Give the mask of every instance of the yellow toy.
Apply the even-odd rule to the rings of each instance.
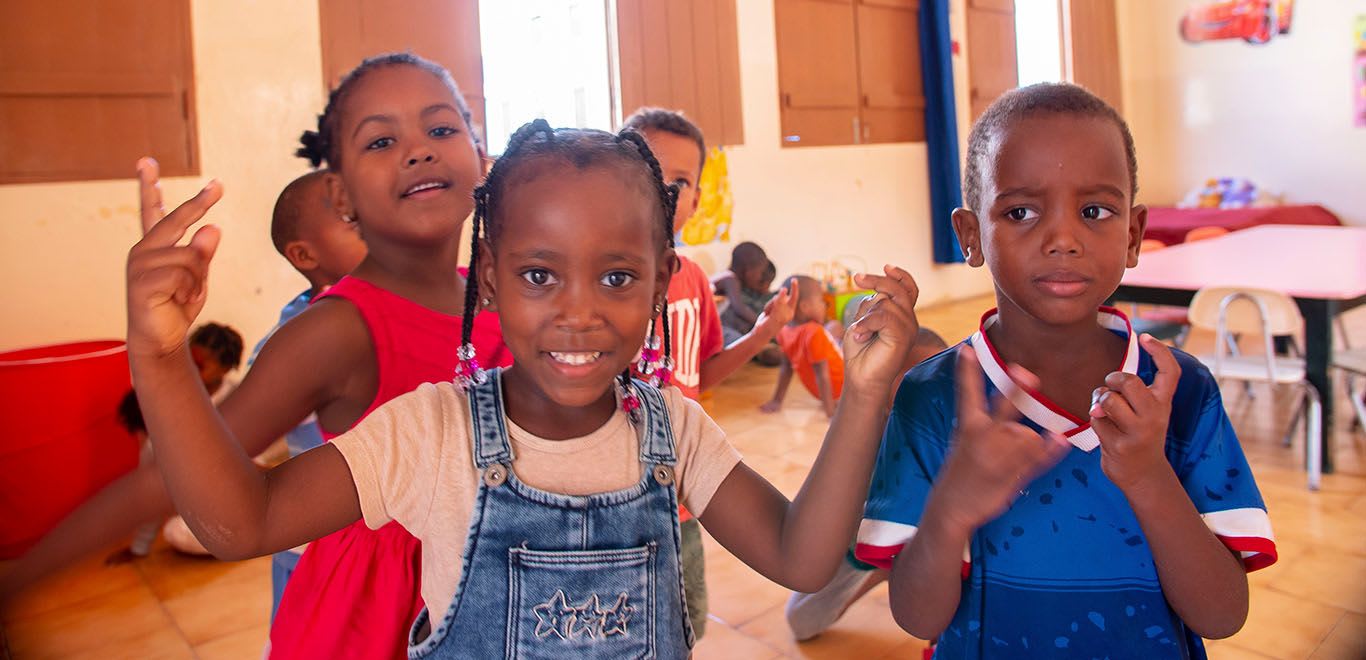
[[[730,238],[729,232],[732,219],[733,200],[730,190],[725,151],[719,147],[713,147],[708,154],[698,184],[698,207],[680,230],[678,240],[685,245],[700,245],[716,242],[728,242]]]

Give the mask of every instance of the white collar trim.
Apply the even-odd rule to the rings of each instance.
[[[1089,421],[1078,419],[1038,392],[1032,392],[1018,386],[1008,374],[1005,363],[1001,360],[986,335],[988,329],[999,321],[998,310],[993,308],[984,314],[979,330],[970,340],[982,369],[993,385],[1011,401],[1022,414],[1044,429],[1063,435],[1075,446],[1088,453],[1099,446],[1099,440]],[[1139,359],[1138,341],[1127,316],[1115,308],[1101,307],[1098,311],[1098,322],[1103,328],[1127,333],[1128,346],[1120,371],[1132,374],[1136,373]]]

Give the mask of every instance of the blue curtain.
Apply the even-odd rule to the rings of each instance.
[[[930,190],[933,254],[936,263],[956,263],[964,261],[952,226],[951,215],[953,209],[961,205],[961,182],[953,73],[952,48],[949,26],[949,0],[924,0],[920,3],[919,32],[925,102],[925,122]]]

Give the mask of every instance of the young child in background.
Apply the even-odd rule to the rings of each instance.
[[[426,385],[381,407],[350,432],[261,476],[204,397],[181,397],[191,373],[184,345],[185,328],[201,307],[212,246],[201,246],[202,228],[187,248],[174,247],[207,207],[186,206],[167,216],[129,253],[129,352],[167,484],[201,538],[217,553],[231,557],[258,555],[327,533],[363,517],[375,529],[398,522],[422,538],[423,590],[430,609],[413,627],[413,657],[687,657],[693,641],[682,593],[677,515],[679,499],[698,512],[717,540],[764,576],[794,588],[816,589],[832,575],[857,524],[861,488],[867,484],[893,380],[916,336],[914,280],[899,268],[857,278],[880,294],[849,332],[849,389],[809,477],[792,502],[746,466],[695,401],[630,379],[629,371],[667,299],[668,281],[675,268],[670,225],[677,189],[663,184],[658,165],[638,133],[552,129],[541,119],[519,129],[475,195],[473,272],[457,381]],[[479,308],[501,311],[504,334],[516,358],[514,366],[486,374],[474,362],[469,323]],[[351,614],[345,622],[363,628],[369,621]]]
[[[834,624],[853,603],[879,584],[887,580],[890,572],[859,560],[851,547],[832,580],[823,588],[813,593],[794,593],[790,596],[785,609],[786,620],[796,640],[805,641],[814,638]],[[946,343],[936,332],[921,326],[915,345],[908,358],[904,372],[948,348]]]
[[[1147,210],[1135,202],[1137,164],[1131,135],[1118,112],[1082,88],[1067,84],[1038,84],[1005,93],[982,114],[968,136],[963,208],[954,211],[953,223],[969,265],[990,267],[998,308],[984,315],[981,329],[955,351],[946,351],[911,370],[897,393],[858,537],[857,558],[890,570],[891,607],[898,624],[917,637],[939,640],[936,656],[945,658],[1101,657],[1204,658],[1203,637],[1226,637],[1241,629],[1249,609],[1246,572],[1272,564],[1277,555],[1265,507],[1221,400],[1218,384],[1195,358],[1133,331],[1121,312],[1101,306],[1138,259]]]
[[[671,343],[672,363],[664,365],[670,385],[678,387],[686,397],[698,401],[702,392],[717,384],[764,350],[795,312],[795,299],[791,291],[781,291],[768,302],[748,333],[732,342],[726,342],[709,280],[697,264],[683,255],[678,255],[679,270],[671,277],[668,294],[667,324],[672,330],[671,338],[661,334],[665,323],[656,323],[659,340],[646,348],[658,353],[660,343]],[[707,153],[705,139],[700,129],[679,112],[656,108],[641,108],[625,120],[623,129],[637,131],[645,138],[658,160],[666,183],[679,189],[670,229],[677,234],[696,210],[698,202],[697,186]],[[706,596],[705,567],[700,527],[687,510],[681,514],[684,576],[690,616],[699,637],[704,633],[708,609]]]
[[[238,388],[219,408],[225,424],[246,455],[255,455],[314,413],[325,439],[349,429],[383,403],[424,383],[448,381],[459,359],[453,338],[468,330],[484,364],[505,365],[512,357],[502,342],[496,313],[481,313],[467,326],[460,315],[466,296],[465,280],[457,270],[461,230],[474,205],[471,193],[484,168],[463,98],[447,70],[412,54],[400,53],[369,58],[344,78],[330,96],[316,132],[307,133],[301,155],[329,167],[328,194],[339,216],[357,222],[369,252],[360,265],[273,335]],[[419,584],[421,548],[399,524],[373,531],[358,523],[311,544],[291,576],[271,630],[272,659],[328,657],[405,658],[408,626],[422,606]],[[110,534],[123,534],[157,512],[173,510],[159,471],[139,469],[110,485],[61,524],[22,559],[3,569],[0,596],[105,542]],[[151,230],[163,216],[155,162],[146,158],[139,168],[144,227]],[[199,230],[189,247],[165,254],[212,254],[220,236],[216,227]],[[176,213],[202,213],[220,198],[223,186],[213,181]],[[330,491],[300,495],[299,506],[309,507],[337,496]]]
[[[235,388],[227,379],[227,375],[241,366],[243,347],[242,335],[229,326],[209,322],[201,325],[190,336],[191,357],[199,373],[202,384],[216,406]],[[118,411],[119,419],[127,430],[136,437],[140,444],[139,467],[154,467],[153,450],[135,391],[130,389],[120,403]],[[147,521],[138,528],[130,546],[107,557],[106,564],[120,564],[149,555],[152,544],[166,521],[163,516]],[[182,549],[193,554],[200,554],[197,542]]]
[[[278,253],[309,282],[309,287],[283,306],[278,323],[257,345],[248,361],[249,366],[279,328],[306,309],[312,301],[356,268],[365,258],[368,249],[360,236],[357,223],[338,214],[328,194],[328,170],[315,170],[298,177],[286,186],[277,199],[272,215],[271,240]],[[306,545],[273,554],[272,562],[272,597],[271,618],[273,622],[287,584]],[[315,415],[311,415],[285,435],[288,455],[293,457],[322,444],[324,440]]]
[[[774,413],[781,409],[794,372],[811,394],[819,400],[827,416],[833,417],[837,402],[841,395],[844,381],[844,359],[838,346],[825,326],[826,308],[820,283],[809,276],[790,276],[785,286],[796,292],[797,308],[793,319],[778,332],[777,341],[784,355],[773,398],[759,408],[766,413]]]
[[[729,269],[712,277],[711,281],[716,293],[725,297],[728,303],[720,317],[724,339],[727,344],[735,342],[753,330],[755,324],[768,302],[776,294],[770,290],[776,276],[776,268],[761,247],[755,243],[746,241],[738,244],[733,250]],[[776,345],[771,343],[762,349],[754,359],[765,366],[777,366],[781,360],[781,352]]]

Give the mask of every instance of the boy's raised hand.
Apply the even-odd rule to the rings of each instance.
[[[195,196],[167,215],[164,210],[159,183],[159,166],[152,158],[143,158],[138,163],[138,171],[143,238],[130,249],[127,264],[128,348],[130,354],[157,357],[168,355],[183,347],[190,327],[206,301],[208,268],[221,236],[217,226],[206,225],[197,230],[187,245],[177,245],[187,232],[222,196],[222,185],[212,180]]]
[[[1101,443],[1102,468],[1108,478],[1125,492],[1159,470],[1172,470],[1165,456],[1165,444],[1173,397],[1181,374],[1181,368],[1168,347],[1150,335],[1144,334],[1139,340],[1151,356],[1157,369],[1151,386],[1146,385],[1138,376],[1121,372],[1110,373],[1105,380],[1105,385],[1094,390],[1090,413],[1092,425]]]
[[[996,394],[989,408],[986,400],[982,372],[974,350],[969,345],[959,348],[957,359],[957,426],[952,447],[935,490],[951,510],[953,521],[974,530],[1002,514],[1029,483],[1064,457],[1071,446],[1063,437],[1050,433],[1043,436],[1019,422],[1020,413],[1004,395]],[[1011,367],[1011,377],[1022,387],[1031,388],[1037,386],[1037,377],[1022,368]]]
[[[908,272],[900,268],[888,265],[884,267],[884,275],[860,274],[854,278],[858,286],[872,290],[876,293],[862,302],[858,309],[857,320],[847,328],[843,343],[846,395],[852,385],[858,391],[881,392],[893,386],[902,375],[901,371],[919,333],[919,327],[914,309],[919,293],[917,284]]]
[[[781,288],[765,305],[763,310],[755,322],[754,328],[763,336],[769,339],[776,337],[780,329],[794,318],[798,301],[794,284]]]

